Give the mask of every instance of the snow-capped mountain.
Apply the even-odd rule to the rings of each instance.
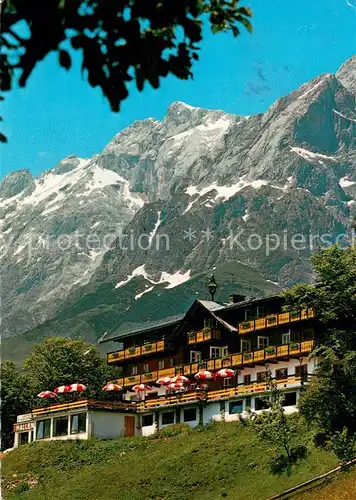
[[[100,154],[89,160],[70,157],[36,179],[26,170],[14,173],[5,178],[0,187],[3,236],[3,331],[9,335],[19,333],[56,315],[46,328],[83,334],[89,330],[97,337],[125,322],[135,322],[135,314],[143,321],[147,303],[157,317],[182,312],[184,300],[204,291],[200,286],[194,291],[191,285],[210,269],[223,269],[226,263],[237,262],[240,270],[230,275],[235,287],[248,293],[266,293],[296,282],[311,279],[311,270],[308,259],[311,249],[317,247],[321,235],[330,234],[330,239],[349,232],[356,210],[356,56],[345,63],[335,75],[323,74],[276,101],[265,113],[246,117],[193,107],[180,102],[172,103],[162,121],[151,119],[136,122],[115,136]],[[296,248],[289,243],[296,234],[317,238],[305,248]],[[283,243],[272,250],[272,235]],[[159,305],[163,296],[165,307]]]

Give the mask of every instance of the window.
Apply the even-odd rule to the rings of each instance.
[[[224,358],[224,356],[228,356],[229,352],[228,346],[223,346],[221,349],[221,354]]]
[[[256,399],[255,397],[255,410],[262,410],[270,408],[266,400],[257,397]]]
[[[284,393],[285,398],[283,402],[283,406],[292,406],[296,405],[296,392],[291,392],[287,393]]]
[[[231,377],[227,377],[229,378],[225,378],[224,377],[223,382],[224,387],[230,387],[232,385],[232,381]]]
[[[212,346],[210,346],[210,358],[220,358],[221,354],[221,350],[220,347]]]
[[[246,309],[245,312],[245,321],[251,320],[255,319],[256,315],[256,313],[254,309]]]
[[[86,432],[86,413],[79,413],[81,414],[71,415],[70,430],[71,434],[76,434],[84,432]]]
[[[171,412],[166,412],[162,414],[162,425],[174,424],[174,411],[169,411]]]
[[[36,429],[36,439],[42,439],[49,438],[50,436],[51,419],[45,419],[47,420],[42,420],[37,422]]]
[[[204,327],[207,327],[212,328],[213,326],[213,318],[205,318],[204,321]]]
[[[257,382],[260,382],[258,383],[264,382],[266,377],[266,372],[264,371],[260,371],[262,372],[257,372]]]
[[[132,366],[131,371],[131,373],[133,376],[137,375],[138,370],[137,366]]]
[[[251,341],[241,340],[241,352],[244,352],[251,351]]]
[[[282,344],[286,344],[290,343],[291,339],[291,337],[290,330],[289,332],[282,334]]]
[[[171,367],[171,368],[175,366],[175,358],[170,358],[169,361],[169,367]]]
[[[165,365],[165,360],[159,360],[158,363],[158,368],[159,370],[164,369]]]
[[[251,382],[251,376],[250,374],[248,375],[244,375],[243,380],[244,381],[244,385],[249,385]]]
[[[308,368],[307,364],[303,364],[305,365],[299,365],[295,367],[295,376],[297,377],[301,377],[305,378],[307,374],[308,370]]]
[[[257,339],[258,345],[258,349],[262,349],[268,347],[269,343],[269,338],[264,336],[258,336]]]
[[[243,401],[241,400],[237,401],[234,401],[229,403],[229,414],[237,414],[242,413],[243,409]]]
[[[283,368],[276,370],[276,374],[275,376],[276,380],[284,379],[287,378],[288,374],[288,369],[286,368]]]
[[[192,409],[188,409],[184,410],[184,422],[196,421],[196,408],[190,408]]]
[[[68,435],[68,416],[64,416],[62,417],[58,417],[53,419],[53,436],[64,436]]]
[[[145,373],[149,372],[149,367],[148,363],[144,363],[143,366],[143,372]]]
[[[245,407],[247,408],[251,408],[251,396],[247,396],[245,399]]]
[[[29,432],[27,431],[28,432],[23,432],[19,433],[19,445],[23,445],[28,443],[29,441]]]
[[[190,363],[196,363],[201,361],[201,352],[199,351],[190,351]]]
[[[142,427],[149,426],[153,425],[153,414],[148,414],[150,415],[143,415],[142,418]]]
[[[259,318],[264,317],[268,315],[268,309],[265,307],[258,306],[257,309],[257,317]]]

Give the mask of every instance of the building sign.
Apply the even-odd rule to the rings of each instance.
[[[22,422],[26,422],[32,419],[32,414],[30,413],[26,414],[20,415],[17,416],[17,421],[18,423]]]
[[[14,424],[14,431],[16,432],[20,432],[32,430],[34,429],[34,423],[32,422],[22,422],[24,423],[20,423]]]

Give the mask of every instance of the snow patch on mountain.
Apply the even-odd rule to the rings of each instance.
[[[329,159],[335,162],[335,158],[333,156],[329,156],[319,153],[315,153],[300,147],[291,147],[291,151],[296,153],[300,156],[308,161],[310,161],[321,158],[325,159]]]
[[[343,177],[345,178],[340,179],[339,183],[341,188],[346,188],[356,184],[356,182],[355,181],[351,181],[346,178],[348,177]]]

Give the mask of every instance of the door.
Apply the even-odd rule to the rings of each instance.
[[[124,436],[127,437],[131,437],[135,435],[135,417],[133,416],[125,416],[124,425]]]

